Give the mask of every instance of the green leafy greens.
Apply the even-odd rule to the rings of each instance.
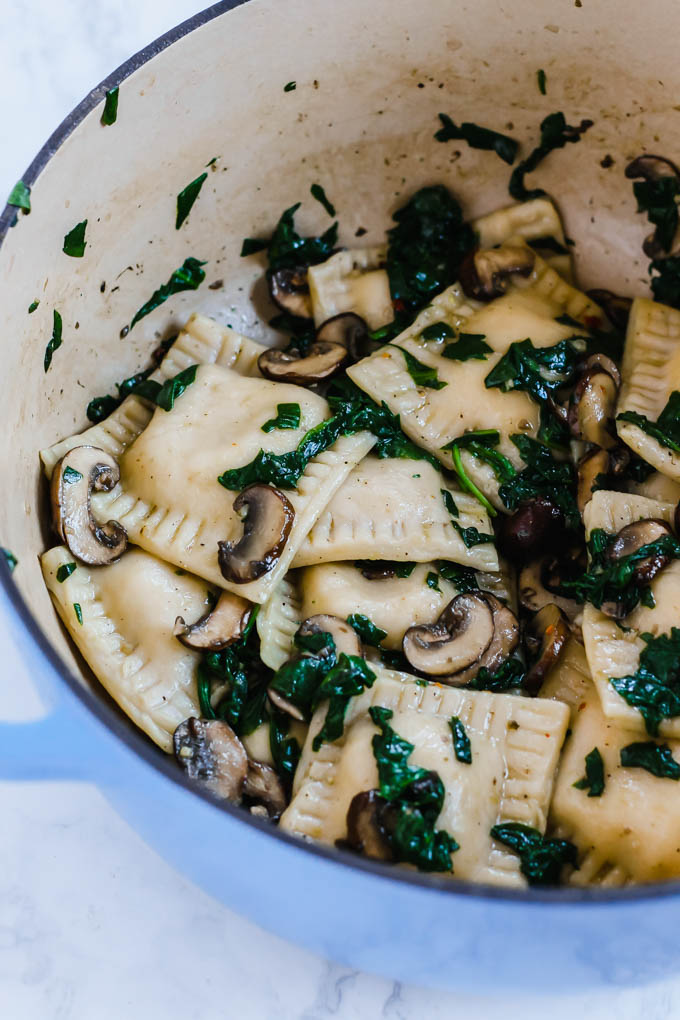
[[[539,69],[536,73],[537,83],[539,91],[542,95],[546,95],[547,89],[546,87],[547,83],[547,78],[545,70]]]
[[[31,314],[36,311],[40,303],[39,299],[34,299],[31,303],[28,308],[28,314]]]
[[[327,712],[322,727],[312,741],[312,749],[316,753],[324,742],[332,742],[341,737],[344,730],[344,718],[351,698],[360,694],[367,688],[371,688],[375,680],[375,675],[362,658],[341,653],[336,664],[326,675],[321,682],[315,696],[314,703],[315,707],[323,701],[328,700]]]
[[[507,482],[514,478],[517,473],[509,459],[493,448],[500,442],[500,433],[494,429],[470,431],[450,441],[442,449],[452,453],[453,467],[462,487],[474,495],[492,517],[498,513],[495,508],[468,475],[462,460],[461,451],[465,450],[468,454],[490,465],[499,482]]]
[[[584,120],[577,126],[568,125],[562,112],[555,112],[545,117],[540,126],[540,142],[526,159],[522,160],[512,172],[509,184],[510,195],[518,201],[525,201],[544,196],[545,192],[542,188],[527,189],[524,178],[526,174],[534,171],[550,152],[563,147],[568,143],[578,142],[585,131],[592,126],[592,121]]]
[[[15,569],[18,563],[18,559],[9,549],[0,546],[0,552],[8,569],[12,573]]]
[[[586,344],[582,339],[570,338],[551,346],[536,348],[529,338],[511,344],[507,351],[485,378],[485,387],[490,388],[498,387],[504,392],[515,389],[527,392],[536,402],[541,403],[547,401],[555,391],[571,382],[575,376],[578,362],[582,357]]]
[[[74,612],[79,624],[82,626],[83,624],[83,615],[81,605],[78,603],[73,603]]]
[[[380,796],[388,802],[390,821],[386,834],[395,860],[410,863],[424,871],[452,871],[451,856],[459,847],[455,839],[445,831],[436,829],[435,824],[444,804],[445,788],[438,773],[408,765],[408,760],[414,749],[413,745],[399,736],[389,723],[394,713],[389,709],[373,706],[369,710],[372,721],[381,732],[372,738],[373,753],[378,769]]]
[[[670,747],[666,744],[658,744],[650,742],[635,742],[621,748],[620,755],[621,765],[625,767],[635,767],[644,769],[659,778],[667,778],[675,781],[680,780],[680,763],[674,758]]]
[[[455,335],[454,329],[443,321],[437,321],[424,328],[421,333],[421,339],[427,342],[431,341],[440,342],[449,339],[453,339]]]
[[[289,92],[296,90],[296,81],[292,80],[287,83],[284,87],[283,92]]]
[[[650,262],[649,271],[658,275],[652,275],[651,286],[655,300],[676,308],[680,308],[680,255],[671,255],[667,257],[655,259]]]
[[[83,258],[87,242],[85,240],[85,233],[88,221],[86,218],[85,220],[79,223],[68,233],[64,236],[63,252],[70,257],[79,258]]]
[[[76,570],[76,562],[70,562],[61,565],[57,570],[56,577],[57,582],[62,583]]]
[[[116,122],[118,110],[119,90],[119,86],[116,86],[106,92],[104,108],[101,118],[101,124],[105,126],[111,126]]]
[[[435,139],[440,142],[446,142],[452,140],[465,140],[471,148],[494,151],[502,160],[511,165],[515,160],[519,145],[517,141],[508,136],[487,128],[466,121],[458,127],[447,114],[440,113],[439,116],[442,126],[434,135]]]
[[[30,196],[31,188],[20,180],[13,187],[7,200],[7,204],[11,206],[23,209],[26,213],[30,213],[31,209],[31,203]]]
[[[680,195],[680,181],[674,174],[653,179],[638,180],[633,183],[633,190],[637,203],[637,212],[647,212],[648,221],[655,226],[654,240],[666,253],[671,251],[679,220],[677,200]]]
[[[561,839],[548,839],[537,830],[521,823],[510,822],[493,826],[491,830],[491,836],[511,849],[520,856],[520,869],[531,885],[559,885],[562,869],[565,863],[577,867],[577,849],[571,842]]]
[[[191,365],[181,371],[174,377],[165,381],[159,390],[155,398],[156,405],[166,411],[172,410],[176,399],[184,393],[188,386],[195,381],[198,365]]]
[[[618,678],[610,678],[609,683],[627,703],[638,709],[644,718],[647,730],[653,736],[657,736],[660,722],[680,715],[680,628],[672,626],[670,634],[655,636],[647,632],[640,635],[646,646],[641,652],[638,666],[634,674]]]
[[[320,184],[311,184],[310,191],[312,195],[324,208],[330,217],[335,217],[336,213],[335,207],[332,204],[327,197],[324,189]]]
[[[487,355],[493,353],[493,348],[486,343],[484,334],[459,333],[457,340],[447,345],[441,353],[442,357],[452,360],[464,362],[471,359],[478,360],[486,360]]]
[[[580,528],[580,516],[576,500],[576,480],[574,468],[570,462],[556,460],[546,445],[527,436],[515,434],[510,437],[527,466],[511,479],[500,485],[499,492],[500,498],[510,511],[514,511],[523,501],[538,497],[544,497],[561,510],[564,515],[567,527],[573,530]]]
[[[132,320],[129,328],[132,329],[140,320],[148,315],[173,295],[186,290],[196,290],[205,278],[205,272],[201,267],[207,263],[190,256],[186,258],[182,266],[175,270],[166,284],[161,285],[152,295],[150,299],[137,311]]]
[[[53,327],[51,337],[46,347],[44,358],[44,370],[46,374],[51,365],[54,352],[62,345],[62,318],[60,313],[55,309],[53,312]]]
[[[596,747],[585,756],[585,774],[583,778],[572,784],[575,788],[588,791],[587,797],[600,797],[604,791],[605,786],[604,763],[599,749]]]
[[[268,433],[274,430],[291,430],[299,428],[301,417],[301,409],[299,403],[282,403],[277,405],[277,413],[275,418],[270,419],[261,427],[261,431]]]
[[[404,348],[390,344],[387,345],[398,351],[403,355],[408,373],[417,387],[428,388],[435,390],[439,390],[448,385],[445,381],[438,380],[437,369],[426,365]]]
[[[472,760],[471,743],[463,724],[458,716],[452,716],[449,723],[452,734],[454,750],[456,758],[460,763],[471,764]]]
[[[438,576],[436,572],[428,572],[426,576],[426,585],[436,592],[441,593]]]
[[[625,411],[617,416],[617,420],[634,424],[664,447],[680,453],[680,391],[674,389],[670,395],[668,401],[655,422],[650,421],[645,415],[632,411]]]
[[[189,214],[193,205],[196,200],[207,177],[207,172],[204,172],[187,185],[177,196],[177,204],[175,229],[179,230]]]
[[[387,632],[376,626],[367,615],[354,613],[347,617],[347,622],[353,629],[364,644],[374,647],[379,647],[382,642],[387,636]]]
[[[501,693],[522,687],[526,671],[525,666],[519,658],[514,656],[507,659],[493,674],[485,667],[481,667],[476,675],[466,686],[475,690],[484,690]]]

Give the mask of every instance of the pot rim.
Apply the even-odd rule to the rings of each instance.
[[[483,901],[515,902],[530,905],[558,903],[571,906],[619,904],[673,897],[680,892],[680,881],[604,889],[593,887],[528,888],[517,889],[436,876],[394,866],[319,843],[308,842],[285,832],[202,789],[177,768],[168,756],[161,756],[134,726],[129,726],[116,710],[83,686],[53,647],[23,597],[4,558],[0,557],[0,583],[12,610],[43,657],[65,683],[72,695],[131,751],[167,779],[202,799],[212,809],[221,812],[297,850],[346,868],[355,869],[388,882],[396,882],[422,891]],[[93,109],[103,101],[107,91],[119,85],[158,54],[197,29],[247,2],[243,0],[220,0],[176,26],[130,57],[90,91],[52,133],[20,179],[31,187],[68,137]],[[6,204],[0,216],[0,248],[20,211]]]

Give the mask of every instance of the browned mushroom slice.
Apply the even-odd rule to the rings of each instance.
[[[274,689],[270,687],[267,690],[267,694],[270,701],[278,710],[301,722],[306,722],[305,714],[300,709]]]
[[[601,352],[590,355],[586,358],[582,366],[584,373],[591,372],[595,370],[601,370],[609,374],[613,380],[617,388],[621,385],[621,375],[618,367],[613,360]]]
[[[549,603],[540,610],[527,625],[525,639],[528,652],[534,661],[525,678],[524,689],[531,694],[537,694],[548,672],[558,661],[566,645],[570,632],[568,620],[558,606],[554,603]]]
[[[448,605],[434,624],[411,627],[404,635],[403,644],[404,655],[413,668],[429,676],[447,677],[465,670],[480,659],[489,646],[494,635],[494,623],[492,610],[486,598],[480,594],[469,594],[457,595]]]
[[[298,318],[311,319],[313,314],[307,276],[307,268],[302,266],[282,267],[275,271],[268,271],[267,276],[270,295],[274,303],[282,310]]]
[[[190,648],[201,650],[219,650],[227,646],[241,637],[251,616],[252,604],[234,593],[223,591],[214,607],[194,624],[188,626],[180,615],[176,618],[173,632],[180,642]]]
[[[221,571],[226,580],[239,584],[248,583],[271,571],[281,555],[294,521],[295,511],[288,499],[279,489],[259,482],[243,490],[234,501],[233,508],[238,512],[245,510],[243,537],[237,543],[218,542],[218,560]]]
[[[108,565],[120,558],[127,548],[127,532],[123,526],[113,520],[101,525],[96,522],[91,512],[91,496],[93,492],[110,491],[118,482],[120,475],[118,464],[109,453],[92,446],[81,446],[73,449],[58,462],[54,469],[51,482],[51,498],[54,528],[73,554],[81,562],[95,566]]]
[[[564,515],[561,510],[545,497],[538,496],[524,502],[511,514],[500,519],[497,530],[497,544],[499,549],[511,562],[521,564],[540,555],[550,549],[563,533],[565,525]]]
[[[367,560],[361,561],[360,572],[362,576],[369,580],[381,580],[391,578],[396,576],[396,571],[394,565],[388,561],[374,560],[376,561]]]
[[[262,763],[250,760],[248,764],[247,772],[243,786],[243,795],[264,806],[269,817],[274,819],[279,817],[287,806],[287,798],[281,780],[274,769]]]
[[[565,574],[576,572],[567,570],[568,564],[562,562],[554,555],[530,563],[521,569],[518,581],[518,593],[521,607],[536,613],[549,604],[556,604],[570,621],[574,620],[581,610],[579,603],[557,593],[553,588],[559,589],[561,569],[565,569]]]
[[[503,295],[507,289],[509,277],[513,275],[528,277],[534,268],[535,254],[527,247],[506,245],[497,248],[478,250],[469,254],[461,264],[459,272],[460,282],[467,296],[480,301],[489,301]]]
[[[599,448],[595,448],[580,460],[578,466],[577,502],[579,511],[582,517],[586,506],[590,501],[595,490],[606,487],[606,481],[609,474],[609,455],[607,451]]]
[[[515,649],[519,642],[519,626],[516,616],[502,602],[489,593],[483,594],[492,612],[494,628],[492,639],[487,648],[480,658],[467,669],[447,678],[445,682],[453,685],[464,686],[474,679],[483,667],[490,673],[496,672]]]
[[[363,318],[353,312],[348,312],[339,314],[328,319],[319,326],[316,333],[316,342],[327,342],[340,344],[348,351],[352,359],[356,361],[364,357],[370,352],[371,346],[367,324]]]
[[[345,621],[338,617],[328,614],[318,614],[306,619],[300,626],[297,633],[302,636],[325,633],[330,634],[333,639],[337,655],[344,654],[351,656],[361,656],[361,643],[358,636],[352,627]]]
[[[271,380],[303,385],[309,385],[328,379],[339,370],[347,359],[348,351],[342,344],[323,341],[317,341],[309,347],[307,354],[303,358],[296,350],[284,351],[277,349],[270,349],[262,353],[258,359],[258,366],[262,375]]]
[[[380,816],[387,803],[379,794],[376,789],[355,794],[350,804],[347,814],[347,833],[346,844],[354,850],[370,858],[389,861],[393,859],[391,848],[380,823]]]
[[[610,449],[618,443],[613,426],[613,422],[618,391],[617,382],[608,371],[596,366],[584,373],[572,394],[569,410],[569,424],[572,435],[605,449]]]
[[[220,720],[204,720],[193,717],[181,723],[174,732],[174,750],[177,761],[191,779],[202,782],[217,796],[236,803],[240,802],[244,784],[248,771],[248,757],[242,743],[228,724]]]
[[[655,519],[646,519],[629,524],[619,531],[614,541],[609,547],[606,554],[609,561],[615,561],[637,552],[641,548],[673,533],[666,521]],[[636,584],[649,584],[659,572],[671,562],[670,555],[658,552],[647,557],[637,564],[633,572],[632,579]],[[606,615],[619,619],[626,615],[622,606],[616,602],[604,602],[600,610]]]
[[[632,305],[632,298],[619,295],[605,289],[590,289],[587,294],[595,303],[601,306],[610,322],[614,327],[622,331],[626,330]]]

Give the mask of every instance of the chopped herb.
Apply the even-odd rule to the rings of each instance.
[[[466,593],[475,592],[480,590],[475,571],[471,568],[460,565],[452,562],[440,560],[436,562],[437,569],[442,577],[454,585],[459,593]]]
[[[408,765],[408,760],[415,746],[399,736],[389,723],[394,713],[389,709],[373,706],[369,710],[372,721],[381,732],[372,738],[373,753],[378,769],[380,796],[387,800],[393,817],[387,835],[395,860],[410,863],[424,871],[452,871],[451,856],[459,847],[455,839],[445,831],[435,829],[435,824],[443,806],[445,794],[444,784],[436,772]]]
[[[240,254],[241,257],[245,257],[267,249],[269,244],[269,240],[264,240],[249,238],[245,238],[242,243],[242,246]]]
[[[457,518],[459,515],[459,511],[451,492],[447,489],[440,489],[444,504],[447,511],[452,518]]]
[[[617,416],[616,420],[632,423],[656,440],[660,445],[676,452],[680,452],[680,391],[673,389],[665,406],[654,423],[644,415],[633,411],[623,412]]]
[[[371,572],[382,571],[386,573],[393,573],[398,579],[405,579],[409,577],[417,565],[416,563],[411,563],[381,560],[356,560],[353,565],[360,571],[366,570]]]
[[[499,495],[504,504],[510,511],[514,511],[524,501],[541,495],[546,498],[563,512],[567,526],[572,530],[580,528],[581,521],[576,500],[576,479],[573,465],[569,462],[556,460],[546,445],[527,436],[517,434],[509,436],[527,465],[510,480],[502,484],[499,489]]]
[[[364,689],[372,687],[375,680],[375,675],[362,658],[341,653],[336,664],[326,675],[319,686],[314,699],[314,708],[323,701],[328,700],[327,713],[321,729],[314,738],[312,744],[312,750],[316,753],[324,742],[333,742],[342,736],[344,729],[344,718],[351,698],[363,693]]]
[[[394,349],[399,351],[404,357],[407,370],[417,387],[428,388],[435,390],[439,390],[448,385],[446,382],[439,380],[436,368],[424,364],[408,351],[402,347],[394,346]]]
[[[195,381],[198,365],[192,365],[181,371],[175,376],[164,383],[155,397],[155,401],[158,406],[167,412],[171,410],[174,406],[175,400],[184,393],[187,387]]]
[[[441,590],[439,586],[438,575],[434,572],[428,572],[426,576],[426,584],[433,590],[441,594]]]
[[[649,222],[655,226],[654,242],[666,252],[670,252],[678,226],[678,209],[677,200],[680,195],[680,180],[675,175],[660,177],[656,179],[642,180],[633,182],[633,191],[638,204],[637,212],[646,212]]]
[[[640,635],[646,646],[641,652],[638,666],[634,674],[618,678],[610,678],[609,682],[628,704],[638,709],[644,718],[647,730],[653,736],[657,736],[659,725],[665,719],[680,716],[680,628],[672,626],[670,634],[662,634],[656,637],[647,632]]]
[[[196,290],[205,278],[205,272],[201,267],[207,263],[192,257],[187,257],[181,267],[173,272],[168,282],[157,289],[152,296],[135,314],[130,324],[130,330],[143,318],[153,311],[173,295],[186,290]]]
[[[347,617],[348,624],[352,627],[363,643],[373,647],[378,647],[387,636],[387,632],[376,626],[366,615],[354,613]]]
[[[205,164],[206,168],[214,166],[215,162],[221,157],[212,157],[206,165]]]
[[[680,765],[674,757],[670,748],[667,744],[658,744],[650,742],[635,742],[621,748],[620,755],[621,765],[625,767],[636,767],[644,769],[659,778],[668,778],[676,781],[680,779]]]
[[[481,532],[474,526],[463,528],[454,520],[451,521],[454,528],[459,534],[466,548],[471,548],[479,544],[494,543],[494,535],[492,534]]]
[[[547,839],[538,830],[517,822],[512,822],[492,826],[491,836],[517,853],[520,858],[520,869],[531,885],[559,885],[562,868],[566,864],[577,867],[577,848],[571,842],[561,839]]]
[[[64,236],[63,252],[71,257],[78,258],[83,258],[87,242],[85,240],[85,233],[88,221],[87,219],[77,224],[69,233]]]
[[[197,671],[197,687],[201,716],[208,719],[219,719],[227,721],[240,738],[254,731],[267,717],[267,688],[273,673],[260,659],[259,637],[254,623],[258,612],[253,612],[241,638],[219,652],[206,652],[202,654]]]
[[[283,91],[286,92],[290,92],[295,90],[296,88],[296,82],[294,79],[293,81],[289,81],[284,87]]]
[[[499,669],[492,673],[485,667],[481,667],[476,676],[465,686],[475,690],[485,690],[500,693],[519,688],[523,685],[526,670],[524,665],[518,657],[511,657],[502,664]]]
[[[301,409],[299,403],[282,403],[277,405],[277,413],[275,418],[270,419],[261,427],[261,431],[268,433],[274,430],[290,430],[299,428],[301,419]]]
[[[83,625],[83,615],[81,605],[78,603],[74,603],[73,606],[74,612],[78,621],[81,626]]]
[[[336,213],[335,207],[334,207],[327,197],[324,188],[320,185],[315,183],[311,185],[310,191],[312,195],[324,208],[330,217],[335,217]]]
[[[456,342],[447,345],[442,352],[442,357],[452,360],[465,361],[472,359],[479,360],[485,360],[488,354],[493,353],[493,348],[486,343],[484,334],[478,334],[460,333]]]
[[[547,79],[545,70],[539,69],[536,73],[538,89],[542,95],[546,95],[546,89]]]
[[[32,301],[28,308],[28,314],[32,314],[38,307],[40,303],[41,302],[37,299],[33,301]]]
[[[18,563],[18,559],[9,549],[0,546],[0,553],[4,559],[7,567],[11,573],[14,571]]]
[[[655,300],[676,308],[680,308],[680,255],[672,255],[667,257],[651,260],[648,271],[658,274],[651,277],[651,286]]]
[[[598,528],[591,531],[587,544],[590,560],[589,569],[580,577],[573,580],[563,580],[559,591],[580,602],[588,602],[599,608],[606,602],[614,602],[622,606],[622,616],[627,616],[638,604],[649,589],[648,583],[636,581],[635,572],[639,564],[648,558],[660,555],[676,559],[680,558],[680,541],[670,534],[642,546],[629,555],[610,559],[607,552],[617,536]]]
[[[118,109],[119,89],[119,85],[106,92],[104,108],[101,118],[101,124],[105,126],[111,126],[116,122]]]
[[[514,163],[519,145],[514,139],[490,129],[466,121],[458,127],[447,114],[440,113],[439,116],[442,126],[434,135],[436,140],[442,142],[453,140],[465,140],[471,148],[494,151],[504,161],[509,164]]]
[[[574,787],[581,790],[588,790],[587,797],[597,797],[601,796],[605,788],[604,763],[599,749],[596,747],[585,756],[585,774],[583,778],[573,783]]]
[[[67,484],[73,484],[82,480],[83,476],[80,472],[67,465],[63,472],[63,481]]]
[[[555,391],[571,382],[575,377],[578,364],[587,345],[584,340],[575,338],[566,339],[552,346],[536,348],[529,338],[522,341],[513,342],[503,356],[485,378],[485,387],[490,388],[498,387],[504,392],[515,389],[527,392],[538,403],[547,401]]]
[[[452,733],[454,750],[456,758],[460,763],[471,764],[472,760],[471,747],[470,740],[463,724],[458,716],[452,716],[449,722],[449,725]]]
[[[296,738],[288,735],[291,723],[291,717],[287,714],[278,710],[270,708],[270,722],[269,737],[270,749],[275,768],[289,790],[291,787],[301,752],[301,748]]]
[[[526,174],[535,170],[547,155],[554,150],[564,147],[568,143],[578,142],[582,134],[591,127],[593,122],[589,120],[582,120],[579,126],[567,125],[563,112],[556,112],[545,117],[540,126],[540,143],[525,160],[521,161],[513,171],[510,178],[509,187],[510,195],[518,201],[524,201],[544,196],[545,192],[542,188],[527,189],[524,180]]]
[[[11,206],[23,209],[26,213],[30,213],[31,209],[31,203],[30,196],[31,188],[20,180],[14,186],[7,200],[7,204]]]
[[[54,352],[62,345],[62,318],[60,314],[57,310],[53,310],[53,326],[52,335],[46,347],[44,358],[44,369],[45,373],[49,370],[52,360]]]
[[[448,339],[452,339],[455,335],[454,331],[445,321],[438,321],[424,328],[421,334],[421,338],[425,341],[433,341],[440,342]]]
[[[70,562],[61,565],[56,572],[56,578],[57,582],[62,583],[76,570],[76,562]]]
[[[176,222],[175,227],[179,230],[189,214],[193,205],[196,200],[207,177],[207,172],[204,172],[186,186],[177,196]]]
[[[336,222],[319,237],[301,237],[294,228],[294,215],[301,205],[297,203],[284,211],[279,220],[272,236],[267,245],[270,271],[275,271],[283,267],[318,264],[328,259],[336,246],[338,227]]]

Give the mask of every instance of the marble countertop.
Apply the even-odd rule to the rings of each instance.
[[[643,989],[619,989],[552,999],[513,996],[512,1007],[505,998],[474,997],[416,988],[336,966],[261,931],[204,894],[171,869],[119,818],[94,787],[83,783],[44,782],[0,783],[0,1015],[18,1020],[119,1020],[120,1016],[156,1020],[170,1016],[199,1020],[237,1017],[251,1020],[321,1020],[332,1017],[360,1020],[454,1020],[459,1017],[497,1020],[566,1020],[574,1017],[658,1020],[680,1017],[680,978]],[[133,52],[203,6],[195,0],[134,0],[4,0],[4,31],[0,36],[0,192],[6,195],[53,129],[90,88]],[[11,641],[6,622],[0,618],[0,718],[27,718],[40,712],[39,699]]]

